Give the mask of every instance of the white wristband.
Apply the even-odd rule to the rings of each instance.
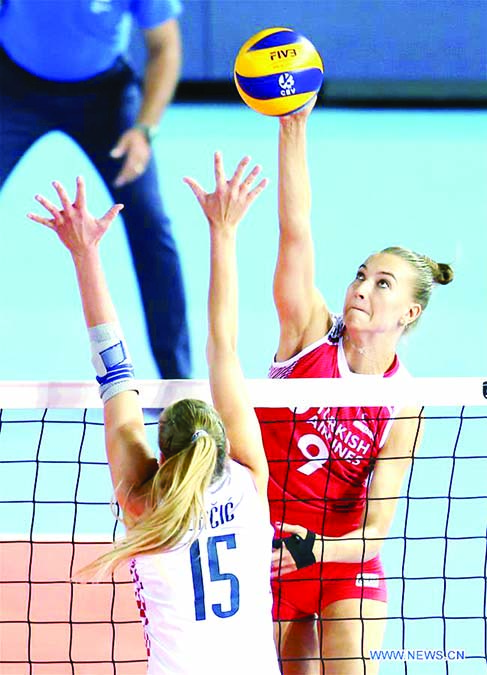
[[[93,364],[97,374],[96,378],[100,385],[100,394],[104,403],[120,392],[134,389],[134,372],[129,353],[125,343],[121,329],[116,323],[107,323],[88,328]]]

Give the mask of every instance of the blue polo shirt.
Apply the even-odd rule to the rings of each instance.
[[[13,61],[33,74],[46,79],[61,81],[75,81],[90,78],[110,68],[118,57],[126,51],[129,42],[131,22],[133,18],[142,29],[151,29],[181,13],[181,0],[4,0],[0,14],[0,43]]]

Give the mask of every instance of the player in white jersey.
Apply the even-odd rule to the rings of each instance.
[[[150,642],[151,659],[149,673],[169,673],[173,675],[196,673],[247,675],[251,671],[277,673],[277,660],[270,621],[272,602],[269,584],[272,529],[268,519],[262,514],[262,504],[248,470],[230,459],[223,476],[210,487],[204,500],[210,523],[191,544],[192,531],[181,545],[167,552],[148,556],[138,556],[131,565],[137,596],[147,618],[146,635]],[[252,651],[248,647],[249,638],[253,646]],[[187,648],[182,650],[182,637]]]
[[[235,245],[237,225],[254,199],[266,185],[265,179],[253,187],[260,170],[258,166],[243,177],[250,158],[243,158],[230,180],[226,180],[221,155],[215,154],[216,191],[208,195],[193,179],[186,178],[210,224],[211,260],[208,308],[209,329],[207,353],[211,391],[215,408],[202,401],[184,398],[165,409],[159,421],[159,461],[154,456],[148,444],[129,355],[106,283],[98,251],[99,241],[123,205],[115,205],[99,220],[87,211],[84,182],[78,177],[74,204],[60,184],[53,183],[62,204],[60,209],[42,196],[35,197],[50,212],[50,218],[29,214],[32,219],[53,229],[70,252],[74,263],[104,408],[106,448],[113,486],[127,526],[126,537],[110,552],[90,565],[86,571],[102,573],[130,560],[148,651],[149,675],[219,675],[280,674],[272,630],[270,578],[272,533],[267,498],[268,470],[258,421],[249,401],[236,350],[237,330],[237,279]]]

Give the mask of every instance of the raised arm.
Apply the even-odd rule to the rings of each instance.
[[[314,251],[310,222],[311,194],[306,153],[306,135],[307,121],[312,108],[308,106],[298,113],[280,118],[279,137],[279,224],[280,228],[278,258],[274,278],[274,298],[280,324],[280,339],[276,360],[284,361],[324,335],[330,327],[331,319],[323,298],[315,285],[315,274]]]
[[[136,517],[144,511],[147,492],[158,465],[146,441],[142,412],[133,382],[133,370],[106,281],[99,254],[98,244],[111,223],[123,207],[119,204],[114,206],[100,219],[95,218],[87,211],[84,181],[78,177],[75,201],[71,203],[65,190],[61,184],[53,183],[63,208],[58,208],[44,197],[37,195],[36,200],[45,207],[52,217],[46,218],[30,213],[29,218],[54,230],[62,242],[68,249],[73,259],[95,366],[104,404],[106,450],[115,494],[124,512]]]
[[[237,226],[251,204],[267,183],[265,179],[252,189],[252,185],[261,169],[257,165],[244,180],[243,175],[249,161],[248,157],[242,159],[231,179],[226,181],[221,154],[216,152],[214,161],[216,184],[215,192],[208,194],[193,179],[185,178],[185,182],[190,186],[198,200],[209,222],[210,228],[210,279],[208,305],[208,315],[209,325],[207,350],[210,384],[214,405],[222,417],[230,444],[230,456],[249,468],[253,475],[260,495],[266,500],[268,469],[263,447],[260,429],[255,413],[249,399],[237,352],[237,320],[238,316],[236,234]]]

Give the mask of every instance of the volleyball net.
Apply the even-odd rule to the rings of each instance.
[[[3,382],[0,391],[0,675],[144,675],[146,668],[146,651],[137,607],[128,571],[117,572],[114,579],[97,584],[76,584],[74,573],[105,550],[123,531],[113,516],[110,502],[113,492],[105,457],[101,403],[95,383],[51,383]],[[383,406],[393,401],[420,407],[425,424],[424,439],[403,485],[394,521],[382,554],[388,586],[389,604],[384,650],[375,657],[382,661],[381,673],[478,675],[485,666],[487,651],[486,515],[487,503],[487,384],[480,378],[418,378],[406,383],[365,378],[356,380],[255,380],[248,383],[252,402],[256,407],[297,409],[350,406]],[[138,383],[149,439],[156,453],[157,413],[179,398],[211,399],[207,381],[146,381]]]

